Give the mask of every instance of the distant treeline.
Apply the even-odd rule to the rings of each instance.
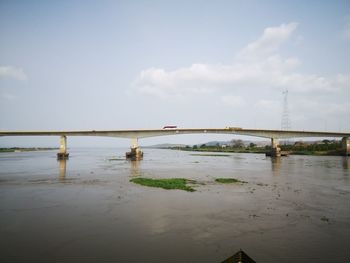
[[[333,140],[321,140],[323,141],[307,142],[298,141],[294,143],[282,142],[279,146],[283,152],[284,151],[289,152],[289,154],[317,155],[342,155],[342,145],[341,141]],[[200,145],[192,145],[194,146],[187,145],[184,147],[171,147],[171,149],[176,149],[188,151],[228,152],[256,153],[265,153],[271,150],[271,145],[259,146],[252,142],[246,145],[240,140],[233,140],[230,144],[224,145],[216,144],[218,145],[208,145],[204,144]]]
[[[324,140],[322,141],[318,141],[313,143],[297,142],[296,141],[293,145],[287,144],[283,145],[285,144],[280,145],[281,150],[284,151],[289,151],[293,154],[316,154],[337,155],[341,155],[342,153],[342,143],[341,141],[333,140]]]

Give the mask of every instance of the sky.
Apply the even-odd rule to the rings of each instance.
[[[337,131],[350,132],[350,1],[344,1],[188,1],[8,1],[0,0],[0,130],[89,130],[161,128],[165,125],[176,125],[181,128],[222,128],[229,126],[249,128],[280,129],[284,100],[283,91],[288,90],[288,109],[291,129],[300,130]],[[2,137],[0,141],[0,147],[15,146],[57,146],[59,138],[15,137]],[[163,143],[169,142],[193,144],[217,139],[221,140],[232,139],[232,136],[217,136],[182,135],[144,140],[144,144]],[[125,146],[130,144],[129,140],[112,138],[81,138],[68,138],[70,146]]]

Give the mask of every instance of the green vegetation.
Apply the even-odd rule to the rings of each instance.
[[[44,148],[36,147],[26,148],[16,147],[12,147],[10,148],[0,148],[0,152],[21,152],[36,151],[51,150],[55,150],[59,148]]]
[[[257,147],[255,143],[250,143],[249,146],[245,147],[243,141],[241,140],[233,140],[227,145],[222,145],[218,144],[214,145],[209,145],[203,144],[199,146],[195,145],[192,147],[188,145],[184,147],[180,148],[179,147],[173,148],[171,149],[177,149],[187,151],[211,152],[235,153],[265,153],[267,148],[263,147]],[[218,155],[213,154],[207,155],[208,156],[220,156],[217,154]],[[230,156],[228,155],[219,155],[222,156]]]
[[[321,140],[323,141],[308,142],[298,141],[291,144],[284,144],[283,140],[279,146],[283,152],[296,155],[343,155],[341,141],[335,140]],[[260,153],[264,154],[271,151],[271,145],[262,146],[258,146],[253,143],[246,144],[241,140],[232,140],[225,145],[221,145],[218,143],[215,145],[206,145],[206,144],[190,146],[171,148],[170,149],[182,150],[187,151],[210,152],[237,153]]]
[[[293,144],[280,145],[281,150],[284,151],[289,151],[291,155],[292,154],[299,155],[342,155],[343,153],[342,148],[341,141],[333,140],[326,140],[326,139],[322,141],[317,141],[313,143],[309,143],[300,141],[296,142]]]
[[[221,183],[226,183],[224,184],[231,183],[246,183],[248,182],[237,180],[239,179],[231,178],[216,178],[215,181]]]
[[[186,185],[188,183],[195,183],[195,181],[182,178],[161,179],[143,178],[134,178],[129,180],[131,181],[129,182],[134,182],[134,183],[146,186],[155,187],[157,187],[169,190],[170,189],[178,189],[193,192],[196,190],[191,187]]]

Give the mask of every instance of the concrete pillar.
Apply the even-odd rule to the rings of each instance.
[[[143,153],[139,147],[138,144],[138,138],[132,138],[131,145],[131,150],[130,152],[126,152],[126,158],[134,160],[138,160],[142,159],[143,155]]]
[[[342,142],[342,146],[343,152],[345,156],[349,156],[350,154],[350,138],[348,137],[343,137]]]
[[[63,134],[60,138],[60,144],[59,153],[57,153],[57,159],[61,160],[62,159],[68,159],[69,155],[69,153],[67,153],[67,137],[64,135]]]
[[[279,140],[275,138],[271,138],[271,149],[270,156],[273,157],[280,157],[281,155],[281,149],[277,146],[279,146]]]
[[[132,138],[131,141],[131,148],[138,148],[138,138]]]

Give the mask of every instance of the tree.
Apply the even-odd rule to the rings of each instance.
[[[233,147],[236,148],[240,148],[244,147],[244,145],[243,141],[239,139],[240,140],[235,140],[233,144]]]
[[[325,138],[322,142],[325,144],[329,144],[330,142],[330,140],[326,139]]]
[[[250,148],[253,148],[257,146],[257,145],[251,142],[249,145]]]

